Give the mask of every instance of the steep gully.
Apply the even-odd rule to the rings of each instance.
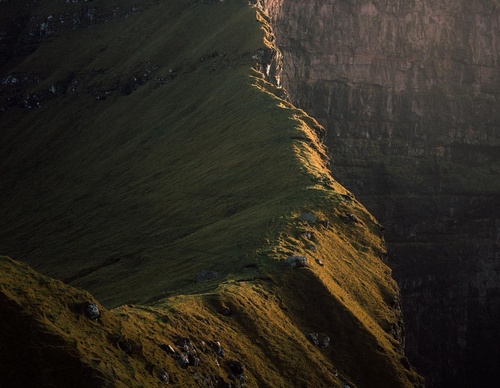
[[[331,168],[333,175],[357,195],[385,226],[389,254],[387,259],[401,288],[406,327],[406,351],[410,360],[425,377],[428,387],[491,386],[495,381],[495,369],[500,363],[500,172],[500,68],[499,3],[491,0],[430,1],[426,0],[357,0],[347,1],[325,0],[302,1],[264,0],[259,4],[271,17],[283,59],[282,83],[289,93],[291,100],[319,120],[327,129],[327,142],[333,162]]]

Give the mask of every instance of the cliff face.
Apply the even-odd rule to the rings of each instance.
[[[294,102],[318,119],[327,128],[327,141],[332,159],[331,173],[358,196],[385,226],[390,262],[402,290],[409,358],[426,377],[428,386],[476,386],[493,381],[495,366],[500,363],[500,244],[500,35],[500,14],[498,1],[354,0],[277,1],[267,0],[260,4],[271,16],[284,61],[282,82]]]

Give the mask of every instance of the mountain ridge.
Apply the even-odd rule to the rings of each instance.
[[[428,387],[496,385],[496,367],[500,362],[500,339],[497,328],[500,323],[499,275],[500,169],[500,96],[499,63],[500,9],[497,1],[357,0],[342,2],[326,0],[289,2],[278,0],[265,0],[258,3],[270,14],[284,62],[281,80],[292,102],[314,116],[326,129],[332,176],[351,190],[385,227],[385,238],[388,248],[388,262],[401,289],[405,319],[408,356],[419,372],[424,374]]]
[[[324,130],[317,122],[283,98],[287,94],[279,86],[280,57],[266,16],[254,7],[236,0],[223,2],[145,1],[134,12],[113,11],[118,3],[111,0],[98,4],[44,2],[30,5],[32,14],[23,31],[44,31],[28,43],[38,49],[15,62],[4,77],[1,143],[5,151],[0,163],[5,188],[2,192],[0,250],[32,266],[40,274],[10,259],[2,258],[2,273],[16,274],[2,283],[2,301],[15,300],[35,319],[55,313],[55,322],[37,321],[41,332],[54,330],[63,341],[60,350],[71,353],[73,344],[85,338],[81,323],[90,330],[93,359],[79,356],[107,386],[163,385],[164,371],[181,386],[344,386],[413,386],[422,382],[403,355],[403,331],[397,286],[382,259],[386,253],[380,225],[352,195],[329,176],[327,155],[321,140]],[[98,304],[103,320],[90,321],[80,309],[69,308],[72,302],[84,307],[87,302]],[[73,15],[87,15],[67,30],[51,25],[56,15]],[[48,384],[59,384],[52,372],[54,358],[39,367]],[[307,257],[308,268],[291,269],[290,258]],[[185,366],[181,358],[191,356],[193,365]],[[54,306],[36,310],[47,299]],[[13,381],[23,378],[14,368]],[[37,295],[41,300],[35,304],[30,296]],[[57,52],[65,54],[56,65]],[[95,298],[73,287],[90,291]],[[109,353],[109,365],[101,361]],[[45,277],[64,279],[68,284]]]

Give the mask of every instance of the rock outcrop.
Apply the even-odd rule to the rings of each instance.
[[[327,129],[327,141],[332,159],[332,174],[356,194],[384,225],[389,249],[389,259],[402,290],[409,358],[426,377],[428,386],[476,386],[492,384],[500,358],[500,234],[500,9],[498,1],[488,0],[435,1],[367,0],[340,1],[330,0],[298,1],[266,0],[259,3],[270,15],[284,60],[282,81],[292,101],[319,120]]]

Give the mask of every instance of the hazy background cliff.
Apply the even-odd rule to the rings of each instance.
[[[386,227],[386,240],[389,246],[388,260],[402,289],[406,328],[406,346],[410,358],[427,379],[427,386],[490,386],[500,361],[500,152],[499,1],[489,0],[430,1],[426,0],[361,0],[341,1],[329,0],[295,1],[265,0],[260,3],[271,15],[284,61],[282,82],[294,102],[318,119],[327,129],[327,142],[332,158],[331,173],[358,196]]]

